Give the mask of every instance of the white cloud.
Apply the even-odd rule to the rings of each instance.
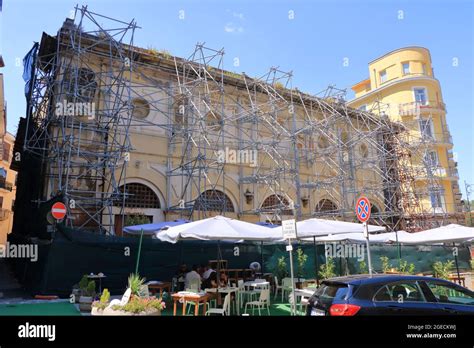
[[[244,14],[243,13],[233,12],[232,14],[234,18],[238,18],[240,20],[245,20]]]
[[[244,30],[245,29],[241,26],[237,25],[232,22],[228,22],[224,27],[224,31],[228,33],[242,33]]]

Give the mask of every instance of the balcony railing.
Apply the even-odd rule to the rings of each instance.
[[[438,111],[442,111],[446,112],[446,107],[444,103],[436,101],[428,101],[424,103],[418,102],[412,102],[399,104],[399,114],[403,116],[417,115],[421,114],[425,112]]]
[[[12,191],[13,187],[13,184],[9,182],[1,180],[0,181],[0,189],[4,189],[10,191]]]

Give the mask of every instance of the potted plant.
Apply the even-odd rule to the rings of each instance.
[[[303,288],[302,287],[302,283],[301,279],[303,278],[304,274],[304,268],[306,264],[308,257],[309,256],[305,254],[301,248],[298,248],[296,253],[297,259],[297,269],[296,276],[297,276],[296,287],[299,289]]]
[[[453,260],[450,260],[444,263],[440,261],[438,261],[434,262],[432,266],[434,275],[434,277],[442,279],[448,280],[454,265],[454,264]]]
[[[81,294],[79,298],[79,309],[82,311],[91,311],[91,308],[92,304],[95,294],[95,283],[93,280],[89,280],[86,275],[84,275],[79,284]]]

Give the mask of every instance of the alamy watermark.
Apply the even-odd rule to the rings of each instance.
[[[55,116],[87,116],[88,119],[91,120],[95,118],[95,111],[96,111],[94,102],[69,102],[65,100],[61,102],[56,103],[55,110]]]
[[[251,149],[243,150],[244,149],[237,150],[227,147],[217,151],[217,159],[218,163],[233,164],[247,164],[251,167],[256,167],[258,163],[258,150],[249,150]]]
[[[0,244],[0,258],[27,258],[34,262],[38,260],[38,244],[12,244],[8,242],[5,244]]]
[[[326,258],[356,258],[359,262],[364,260],[365,256],[365,245],[361,244],[345,244],[329,243],[325,245],[325,254]]]

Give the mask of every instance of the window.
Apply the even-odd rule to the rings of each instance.
[[[426,302],[422,291],[417,282],[402,282],[398,283],[392,283],[384,286],[378,291],[374,297],[374,301],[394,301],[403,303],[404,302]]]
[[[427,96],[426,89],[424,88],[414,88],[414,92],[415,102],[416,102],[422,105],[426,105],[427,103]]]
[[[428,167],[433,168],[438,166],[438,156],[436,151],[429,151],[424,155],[424,159],[425,163]]]
[[[206,190],[196,199],[194,207],[195,210],[206,211],[229,212],[234,212],[234,207],[232,202],[229,197],[222,192],[217,190]]]
[[[315,212],[326,212],[333,213],[337,212],[338,208],[336,204],[330,200],[328,199],[323,199],[318,202],[318,203],[315,210],[317,211]]]
[[[402,64],[402,66],[403,74],[406,75],[410,73],[410,63],[408,62],[406,62]]]
[[[443,204],[442,203],[442,196],[440,191],[434,191],[430,192],[430,199],[432,207],[433,208],[442,208]]]
[[[443,303],[452,304],[458,304],[474,306],[474,295],[469,291],[455,285],[440,283],[436,283],[430,281],[426,283],[439,303]]]
[[[288,209],[290,206],[288,199],[280,195],[275,195],[275,194],[266,198],[262,204],[262,207],[261,207],[263,211],[276,211],[274,210],[281,211],[282,216],[283,215],[293,215],[293,211],[290,209]]]
[[[142,98],[134,98],[132,101],[132,117],[138,119],[143,119],[147,117],[149,115],[150,111],[150,105],[147,100],[146,100]]]
[[[131,183],[126,185],[125,186],[126,188],[124,193],[124,186],[120,187],[119,190],[121,194],[119,198],[116,202],[117,205],[121,205],[124,199],[123,195],[125,194],[125,207],[132,208],[143,208],[160,209],[160,203],[158,198],[154,191],[147,186],[139,183]]]
[[[379,73],[380,79],[380,83],[384,83],[387,79],[387,74],[386,70],[384,70]]]
[[[432,120],[430,119],[422,119],[419,121],[420,131],[423,137],[428,137],[433,138],[433,127]]]

